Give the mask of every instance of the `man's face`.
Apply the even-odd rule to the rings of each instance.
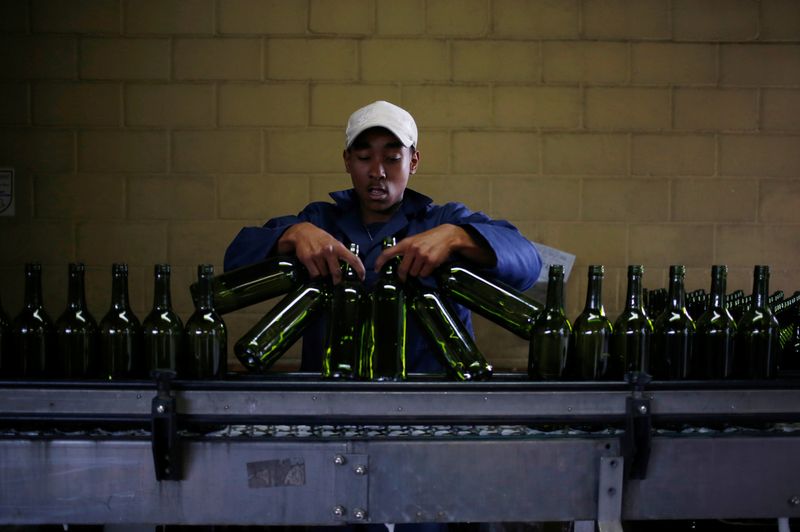
[[[343,153],[346,170],[350,174],[353,186],[358,196],[364,223],[371,223],[387,221],[400,205],[411,174],[415,173],[420,153],[402,145],[395,135],[383,128],[371,128],[359,135],[348,150]]]

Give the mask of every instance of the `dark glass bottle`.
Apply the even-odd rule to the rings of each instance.
[[[466,307],[523,338],[529,341],[531,327],[535,318],[543,310],[543,305],[515,289],[497,281],[491,280],[476,273],[471,269],[458,264],[441,267],[436,274],[436,279],[443,293]]]
[[[781,352],[781,364],[780,371],[787,372],[796,378],[800,372],[800,304],[796,303],[791,307],[790,312],[792,316],[792,320],[786,325],[781,327],[781,338],[783,346]]]
[[[628,270],[626,305],[623,311],[614,322],[611,346],[612,363],[615,373],[623,375],[627,372],[648,372],[650,345],[653,333],[653,325],[642,305],[642,279],[644,271],[642,265],[629,265]]]
[[[564,271],[562,265],[551,265],[548,274],[548,284],[545,308],[537,317],[532,325],[529,351],[528,372],[529,378],[536,380],[557,380],[563,377],[564,372],[567,361],[569,342],[572,331],[571,325],[565,314],[563,292]]]
[[[184,335],[185,341],[181,359],[179,359],[179,374],[185,379],[214,379],[223,378],[227,371],[227,328],[222,318],[216,311],[213,305],[213,296],[211,288],[214,270],[213,266],[209,264],[198,265],[198,276],[196,296],[194,301],[195,310],[186,323]]]
[[[598,380],[621,379],[623,375],[611,375],[609,347],[610,341],[613,330],[612,325],[606,316],[602,301],[602,284],[604,276],[604,269],[602,265],[593,265],[588,267],[588,284],[586,301],[584,309],[574,321],[569,359],[569,377],[579,380]]]
[[[57,375],[55,360],[54,339],[54,325],[44,308],[42,292],[41,263],[28,263],[25,267],[25,298],[24,307],[14,320],[13,327],[14,349],[22,362],[19,373],[25,378],[40,378],[51,377]]]
[[[102,377],[110,380],[144,378],[144,364],[141,350],[142,342],[142,329],[139,321],[130,307],[128,287],[128,264],[112,264],[112,284],[111,307],[99,324],[100,336],[100,349],[102,365]]]
[[[447,372],[453,378],[461,381],[489,379],[492,374],[492,368],[476,345],[471,335],[459,318],[451,303],[435,290],[424,285],[417,278],[410,278],[405,282],[410,307],[425,331]]]
[[[219,314],[225,314],[253,304],[285,294],[295,289],[307,281],[307,274],[305,269],[295,257],[272,257],[260,262],[238,268],[214,277],[212,283],[212,289],[215,308]],[[199,289],[198,283],[193,283],[190,288],[192,295],[196,299]]]
[[[144,355],[148,371],[159,370],[169,370],[178,371],[177,362],[181,357],[179,352],[182,347],[183,324],[180,318],[172,309],[170,284],[171,272],[170,264],[157,264],[154,268],[154,300],[152,309],[142,322]]]
[[[68,267],[68,290],[67,307],[56,323],[57,352],[59,356],[62,376],[68,379],[79,379],[96,378],[100,376],[100,371],[98,347],[98,324],[87,308],[85,296],[85,266],[81,263],[71,263]]]
[[[715,380],[731,378],[733,374],[733,368],[736,327],[735,321],[727,309],[725,293],[727,281],[727,265],[713,265],[711,272],[711,291],[706,310],[697,321],[697,338],[693,369],[690,377],[696,379],[711,379]]]
[[[685,269],[684,265],[671,265],[669,271],[668,305],[655,321],[654,328],[652,351],[650,359],[650,372],[654,379],[665,380],[680,380],[689,378],[689,374],[691,369],[696,327],[686,308],[686,297],[684,285]]]
[[[322,363],[322,376],[326,378],[355,378],[358,373],[358,367],[364,347],[369,297],[364,286],[355,271],[349,263],[341,261],[342,279],[332,290],[331,313],[328,340]],[[357,256],[359,252],[359,245],[352,243],[349,250]]]
[[[754,269],[753,291],[750,308],[744,311],[737,325],[736,356],[736,364],[739,369],[738,373],[741,378],[764,379],[775,378],[778,369],[779,341],[779,324],[768,304],[769,284],[769,267],[764,265],[757,265]]]
[[[406,376],[406,358],[405,354],[407,313],[405,293],[398,277],[397,268],[400,263],[400,257],[395,257],[385,263],[380,273],[375,289],[370,296],[371,308],[366,345],[360,371],[362,377],[371,380],[404,380]],[[386,237],[381,244],[384,250],[396,244],[395,237]]]

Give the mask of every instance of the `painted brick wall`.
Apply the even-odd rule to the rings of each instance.
[[[44,262],[46,306],[55,319],[66,304],[66,263],[78,260],[87,262],[89,307],[99,319],[109,306],[110,263],[123,260],[131,265],[131,295],[136,313],[143,318],[152,303],[151,266],[164,261],[172,263],[175,306],[184,319],[192,312],[187,288],[200,261],[221,265],[224,248],[242,225],[260,224],[271,216],[298,211],[303,205],[349,184],[340,159],[344,123],[350,111],[375,99],[388,99],[409,108],[421,127],[422,168],[411,185],[439,201],[458,200],[496,217],[511,219],[530,238],[577,254],[576,272],[567,285],[567,314],[573,319],[584,304],[587,264],[606,265],[605,305],[613,320],[621,309],[626,265],[644,263],[646,287],[664,287],[669,264],[687,265],[687,289],[707,287],[711,263],[729,264],[729,288],[749,290],[753,264],[772,265],[772,289],[800,290],[800,4],[795,0],[78,0],[11,0],[0,3],[0,165],[17,171],[17,216],[0,219],[0,292],[6,312],[16,314],[22,305],[22,264],[33,259]],[[499,368],[524,368],[528,347],[511,334],[478,319],[478,343]],[[272,303],[267,303],[228,316],[232,339],[238,338]],[[296,347],[283,366],[296,362]]]

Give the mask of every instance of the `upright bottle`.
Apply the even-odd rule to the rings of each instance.
[[[179,373],[183,378],[192,379],[216,379],[223,378],[227,371],[227,330],[224,322],[213,306],[212,284],[214,269],[210,264],[198,265],[198,276],[196,296],[194,300],[195,310],[186,323],[184,337],[185,342],[182,357],[179,361]]]
[[[173,311],[171,303],[171,291],[170,287],[171,269],[169,264],[157,264],[154,268],[154,300],[152,309],[142,323],[144,347],[144,353],[148,371],[159,370],[163,369],[177,371],[177,362],[180,357],[179,352],[182,346],[183,325],[178,315]]]
[[[54,344],[54,325],[44,308],[42,294],[41,263],[28,263],[25,267],[25,300],[24,307],[13,323],[14,348],[22,363],[20,369],[21,375],[26,378],[38,378],[51,377],[56,375]]]
[[[681,265],[671,265],[669,271],[669,283],[667,307],[658,317],[654,324],[654,330],[652,352],[650,360],[650,372],[654,379],[665,380],[680,380],[689,378],[691,368],[696,329],[695,323],[689,315],[686,308],[686,297],[684,284],[685,274],[685,267]]]
[[[12,324],[8,315],[4,312],[1,299],[0,301],[0,378],[4,379],[6,378],[18,376],[16,373],[19,365],[15,359],[19,356],[12,352]]]
[[[100,334],[100,349],[102,364],[102,377],[110,380],[142,378],[145,376],[144,363],[141,350],[142,340],[142,330],[141,325],[131,308],[129,303],[128,278],[128,264],[112,264],[112,282],[111,307],[99,324]]]
[[[473,311],[527,340],[530,339],[531,327],[536,316],[542,311],[543,305],[515,289],[495,280],[491,280],[476,273],[471,269],[459,264],[442,266],[436,273],[437,282],[443,293]]]
[[[68,267],[68,290],[67,307],[56,323],[57,350],[60,361],[62,377],[69,379],[83,379],[100,377],[100,370],[98,348],[98,326],[95,320],[87,308],[85,296],[85,267],[83,263],[71,263]]]
[[[715,380],[732,378],[733,373],[734,351],[734,342],[736,331],[736,323],[727,308],[726,301],[727,265],[713,265],[711,271],[711,290],[707,308],[697,321],[697,341],[690,378],[697,379],[710,379]]]
[[[557,380],[562,378],[567,361],[569,342],[572,331],[571,325],[565,314],[564,307],[563,289],[564,271],[562,265],[551,265],[548,274],[548,283],[545,307],[535,320],[532,326],[529,353],[528,370],[529,378],[537,380]]]
[[[331,314],[328,340],[322,363],[322,376],[326,378],[356,378],[358,371],[358,366],[364,348],[365,334],[367,326],[367,306],[369,299],[364,286],[355,271],[349,263],[341,260],[342,280],[332,288]],[[359,246],[353,242],[350,246],[350,252],[357,256],[359,252]]]
[[[400,263],[400,257],[395,257],[384,264],[371,297],[371,316],[368,328],[366,346],[360,372],[363,378],[374,380],[404,380],[406,376],[406,359],[405,355],[406,333],[406,298],[397,274],[397,268]],[[386,237],[381,244],[384,250],[397,244],[394,237]]]
[[[612,325],[606,316],[602,301],[602,284],[604,276],[604,269],[602,265],[591,265],[588,270],[588,286],[585,306],[581,314],[574,321],[571,345],[571,353],[569,357],[569,377],[579,380],[600,380],[621,379],[623,375],[611,375],[609,347],[610,341],[613,330]]]
[[[749,309],[745,310],[737,325],[736,363],[739,369],[738,373],[741,378],[764,379],[775,378],[778,369],[779,339],[779,324],[767,302],[769,291],[769,267],[765,265],[757,265],[754,269],[753,292]]]
[[[615,368],[615,373],[623,375],[627,372],[649,372],[649,357],[650,345],[653,333],[653,325],[642,305],[642,279],[644,270],[641,265],[629,265],[627,286],[626,305],[623,311],[614,322],[611,346],[612,363]]]

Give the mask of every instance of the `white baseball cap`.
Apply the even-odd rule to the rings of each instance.
[[[346,141],[345,148],[349,148],[355,139],[364,131],[373,127],[383,127],[392,132],[405,147],[416,146],[418,141],[418,132],[416,124],[410,113],[398,106],[385,101],[376,101],[355,111],[349,118],[346,129]]]

